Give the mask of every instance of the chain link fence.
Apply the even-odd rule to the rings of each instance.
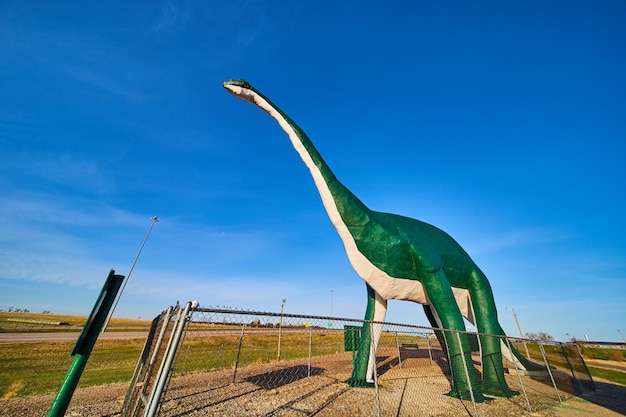
[[[158,375],[157,373],[164,359],[168,342],[173,338],[171,333],[174,325],[178,320],[171,320],[177,316],[177,311],[173,311],[172,306],[158,316],[152,321],[149,333],[143,348],[122,406],[122,415],[132,416],[137,415],[143,411],[147,402],[148,397],[152,391]]]
[[[519,361],[505,361],[507,386],[520,394],[507,398],[491,398],[483,402],[459,399],[455,394],[453,372],[481,375],[480,337],[469,332],[470,343],[466,348],[474,364],[474,369],[452,370],[441,331],[426,327],[339,318],[242,311],[216,308],[192,308],[188,302],[184,308],[169,309],[154,320],[123,405],[122,416],[355,416],[462,416],[528,415],[559,403],[566,397],[594,390],[593,381],[577,348],[559,343],[531,342],[527,344],[532,360],[546,366],[545,370],[534,373],[520,370]],[[379,338],[373,387],[353,388],[344,381],[350,379],[363,327],[368,325]],[[502,345],[510,347],[522,343],[519,339],[501,338]],[[453,337],[460,337],[459,332],[451,332]]]

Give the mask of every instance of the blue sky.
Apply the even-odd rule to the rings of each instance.
[[[626,156],[626,3],[619,1],[592,2],[359,2],[232,1],[224,2],[109,2],[98,4],[3,1],[0,10],[0,307],[88,315],[110,268],[126,276],[154,216],[159,216],[119,303],[115,316],[152,318],[173,302],[198,299],[203,307],[222,306],[277,312],[284,297],[286,312],[361,318],[366,306],[365,284],[351,269],[340,240],[327,217],[309,173],[278,125],[260,110],[231,96],[222,87],[223,80],[245,78],[279,105],[306,131],[339,178],[372,209],[415,217],[448,231],[470,254],[491,280],[501,323],[508,334],[518,335],[509,306],[516,309],[523,332],[547,332],[562,341],[568,336],[620,342],[619,329],[626,333],[626,200],[624,160]],[[387,320],[427,325],[420,305],[391,301]]]

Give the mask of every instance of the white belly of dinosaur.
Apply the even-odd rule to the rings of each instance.
[[[338,224],[333,222],[339,233],[345,246],[348,257],[353,267],[359,276],[363,279],[381,296],[387,300],[401,300],[412,301],[421,304],[430,304],[428,298],[420,281],[415,280],[392,277],[378,268],[363,255],[358,249],[355,242],[344,223]],[[462,315],[472,323],[474,323],[474,318],[472,312],[471,303],[468,290],[461,288],[451,287],[458,306]]]

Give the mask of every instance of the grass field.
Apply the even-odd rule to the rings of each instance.
[[[70,354],[75,342],[65,342],[31,343],[18,343],[0,344],[0,399],[19,397],[54,392],[59,388],[72,361]],[[116,382],[129,381],[132,375],[144,342],[143,340],[103,340],[97,342],[79,383],[79,388]]]
[[[14,343],[0,344],[0,399],[5,399],[54,392],[59,388],[71,363],[72,359],[69,354],[75,342],[61,342],[31,343]],[[276,334],[245,336],[242,346],[241,354],[238,358],[238,337],[217,336],[209,337],[187,337],[179,350],[178,372],[183,370],[187,372],[232,368],[237,359],[241,367],[255,363],[270,362],[277,358]],[[143,339],[99,340],[96,344],[80,381],[78,388],[118,382],[130,381],[144,343]],[[284,334],[281,346],[281,359],[285,360],[304,357],[308,355],[309,334]],[[311,353],[316,356],[343,351],[343,338],[341,334],[328,336],[322,335],[314,335],[311,340],[316,347]]]
[[[0,344],[0,399],[19,397],[48,393],[57,391],[73,359],[70,355],[76,341],[61,341],[42,343],[14,343]],[[130,380],[145,340],[98,340],[80,380],[79,387],[86,387]],[[76,331],[77,337],[87,319],[85,316],[6,312],[0,312],[0,332],[59,332]],[[150,321],[136,319],[112,318],[107,331],[149,331]]]
[[[0,312],[0,332],[23,332],[34,331],[41,332],[70,331],[80,331],[87,320],[87,316],[62,315],[48,314],[5,312]],[[148,330],[150,326],[151,321],[147,320],[120,318],[113,318],[109,324],[108,331]]]
[[[584,358],[588,359],[597,358],[608,359],[620,362],[626,362],[625,350],[598,348],[594,349],[586,348],[582,350]],[[587,368],[592,377],[600,378],[614,382],[622,385],[626,385],[626,372],[620,372],[597,367],[586,363]],[[562,355],[559,347],[546,345],[544,349],[549,361],[553,365],[567,369],[568,365],[566,361]],[[538,363],[543,363],[543,357],[537,344],[528,343],[528,347],[531,354],[531,358]],[[586,371],[582,368],[576,370],[583,373]]]
[[[72,361],[70,353],[76,341],[59,342],[5,343],[0,345],[0,399],[4,399],[57,392]],[[190,330],[179,350],[179,356],[183,354],[176,371],[202,371],[232,367],[236,359],[242,367],[250,364],[275,360],[277,355],[276,334],[259,334],[247,336],[243,339],[241,352],[238,356],[239,336],[193,337],[194,330]],[[144,343],[143,339],[99,340],[96,344],[80,381],[79,388],[118,382],[130,381]],[[283,333],[280,359],[289,359],[308,356],[308,343],[312,340],[312,356],[333,354],[344,350],[343,333],[327,334],[314,332],[310,333]],[[19,318],[65,322],[80,329],[87,318],[78,316],[42,315],[22,313],[0,313],[0,332],[11,331],[16,327],[16,322],[6,322],[7,318]],[[626,373],[588,366],[592,376],[626,385]],[[150,322],[145,320],[113,319],[109,328],[118,330],[133,329],[149,329]],[[390,334],[387,341],[384,334],[380,345],[392,346],[397,342]],[[536,346],[529,346],[534,358],[539,361],[542,357]],[[598,352],[595,357],[609,356],[614,359],[615,354]],[[412,343],[416,341],[407,339],[398,341],[402,343]],[[25,331],[20,323],[15,331]],[[554,364],[558,366],[566,366],[565,361]],[[44,324],[46,332],[50,325]],[[230,326],[218,326],[225,329]],[[554,353],[554,360],[559,358]]]

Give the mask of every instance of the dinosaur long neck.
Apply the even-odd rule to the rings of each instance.
[[[254,99],[255,104],[270,114],[280,125],[289,137],[294,147],[303,160],[310,171],[327,212],[331,220],[341,234],[340,226],[343,222],[349,229],[351,225],[367,223],[366,219],[370,214],[370,210],[348,189],[338,180],[311,141],[301,128],[287,115],[262,94],[255,92],[258,96]]]

